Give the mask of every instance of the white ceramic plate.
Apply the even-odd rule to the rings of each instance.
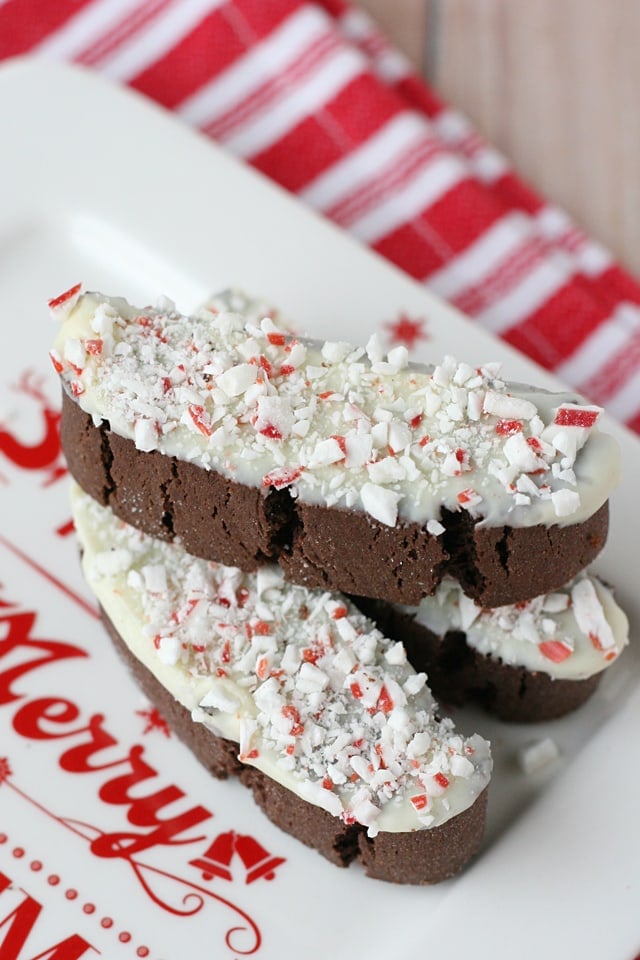
[[[593,700],[571,719],[534,727],[509,727],[467,710],[455,718],[465,730],[477,729],[492,738],[496,762],[487,840],[482,855],[461,878],[427,890],[397,887],[366,879],[358,867],[341,872],[270,825],[238,784],[213,782],[180,744],[165,735],[111,650],[80,577],[56,439],[57,383],[46,356],[53,332],[45,301],[77,281],[146,304],[165,292],[187,311],[214,289],[236,284],[277,304],[309,334],[365,341],[374,328],[389,336],[402,313],[423,330],[414,358],[439,358],[447,351],[473,363],[501,359],[508,377],[553,386],[554,380],[274,187],[150,104],[80,71],[21,61],[0,69],[0,423],[0,758],[0,872],[0,956],[32,958],[61,943],[56,960],[80,957],[235,958],[471,957],[475,960],[577,956],[584,960],[629,960],[640,947],[640,847],[638,827],[640,712],[637,651],[633,646],[609,673]],[[640,610],[636,479],[640,474],[640,443],[612,424],[623,448],[626,479],[612,500],[612,537],[598,568],[616,585],[637,634]],[[549,735],[560,747],[560,761],[536,777],[526,777],[515,762],[519,747]],[[228,875],[207,879],[195,864],[207,854],[228,865]],[[158,790],[170,790],[158,815],[170,825],[158,828],[150,799]],[[15,909],[24,924],[5,922]],[[137,786],[122,780],[136,768]],[[283,858],[268,879],[270,859]]]

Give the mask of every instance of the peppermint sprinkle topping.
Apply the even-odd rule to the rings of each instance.
[[[138,310],[125,302],[92,294],[83,295],[71,311],[79,290],[75,288],[50,302],[63,312],[64,321],[51,358],[67,387],[96,423],[108,418],[112,428],[144,450],[153,449],[191,461],[249,486],[287,488],[304,502],[362,510],[387,527],[405,521],[440,523],[443,508],[465,511],[491,525],[580,522],[603,504],[616,480],[616,454],[612,441],[593,434],[600,408],[580,404],[575,397],[549,394],[504,383],[494,363],[475,368],[448,357],[434,368],[409,366],[406,349],[399,347],[385,355],[378,335],[371,336],[365,350],[346,343],[321,343],[297,338],[250,302],[232,293],[194,317],[183,317],[166,301],[157,309]]]
[[[265,567],[255,575],[193,558],[176,545],[160,542],[127,526],[76,488],[74,492],[74,513],[88,580],[126,642],[199,719],[221,735],[238,740],[241,759],[262,768],[305,798],[347,821],[365,824],[371,837],[381,830],[405,830],[437,825],[469,806],[488,783],[491,765],[488,744],[478,736],[466,738],[455,733],[451,719],[439,719],[423,674],[416,674],[408,663],[402,646],[385,638],[357,609],[336,595],[285,584],[278,567]],[[141,610],[135,631],[124,611]]]
[[[443,581],[433,596],[424,598],[415,613],[417,619],[440,637],[452,630],[464,630],[469,645],[483,654],[500,658],[503,662],[545,672],[552,676],[581,679],[603,670],[610,662],[617,658],[628,641],[628,620],[614,601],[611,591],[593,575],[583,571],[571,582],[557,591],[525,602],[490,609],[482,608],[464,594],[458,584],[450,580]]]

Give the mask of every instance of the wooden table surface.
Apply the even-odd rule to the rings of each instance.
[[[640,0],[360,0],[446,99],[472,119],[479,131],[508,156],[518,170],[539,190],[570,213],[576,221],[638,275],[640,269]]]

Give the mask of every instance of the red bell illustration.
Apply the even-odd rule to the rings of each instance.
[[[202,857],[189,861],[190,865],[202,870],[203,880],[211,880],[215,875],[231,882],[232,876],[230,865],[234,852],[236,835],[234,831],[228,831],[218,835],[213,841],[205,852]]]
[[[191,865],[202,871],[203,880],[211,880],[215,877],[232,881],[231,863],[236,853],[245,868],[245,883],[249,884],[262,877],[267,880],[272,880],[275,875],[275,869],[284,862],[284,858],[273,856],[256,840],[248,835],[238,834],[234,831],[226,831],[215,838],[201,857],[188,861]]]
[[[263,876],[267,880],[274,879],[276,867],[285,862],[284,858],[272,856],[252,837],[248,835],[236,835],[236,850],[247,872],[245,881],[247,885]]]

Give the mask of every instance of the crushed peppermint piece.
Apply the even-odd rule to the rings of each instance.
[[[77,283],[66,291],[48,301],[48,306],[52,316],[55,319],[61,319],[66,317],[76,303],[80,295],[82,288],[82,283]]]
[[[437,537],[441,535],[445,532],[445,527],[437,519],[431,519],[427,522],[426,527],[427,531],[433,536]]]
[[[519,750],[517,755],[519,765],[522,770],[527,776],[531,776],[548,767],[559,758],[560,752],[557,743],[552,739],[547,737],[533,742],[526,745]]]
[[[573,405],[559,408],[554,419],[556,425],[568,427],[576,427],[590,429],[594,426],[599,417],[601,409],[593,407],[587,408]]]
[[[401,495],[378,484],[368,482],[363,485],[361,492],[362,500],[365,509],[375,519],[388,526],[394,526],[396,522],[398,510],[397,510]]]

